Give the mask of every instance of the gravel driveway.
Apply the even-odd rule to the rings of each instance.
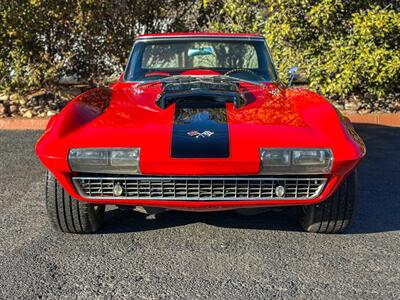
[[[351,298],[400,299],[400,128],[360,125],[356,127],[367,143],[368,155],[359,168],[359,204],[354,224],[345,234],[337,235],[305,234],[297,224],[293,210],[280,213],[272,212],[250,217],[241,216],[232,212],[204,213],[166,212],[153,219],[146,219],[145,215],[110,207],[103,230],[98,235],[70,235],[53,232],[48,225],[44,202],[44,171],[34,154],[34,145],[41,133],[36,131],[0,131],[0,298],[88,298],[179,299],[205,299],[314,298]]]

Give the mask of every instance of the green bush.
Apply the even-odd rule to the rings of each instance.
[[[396,6],[388,1],[362,1],[328,0],[317,1],[307,0],[268,0],[262,1],[226,0],[221,13],[223,21],[217,21],[213,23],[213,29],[238,32],[258,32],[264,34],[272,50],[275,62],[282,79],[286,80],[287,71],[290,66],[297,65],[304,74],[309,78],[311,87],[330,97],[343,99],[352,94],[359,94],[363,95],[367,93],[376,98],[400,92],[400,19],[399,4]]]
[[[26,90],[56,82],[61,76],[72,75],[83,81],[96,81],[113,74],[119,73],[129,54],[135,35],[142,33],[196,29],[207,24],[207,16],[212,15],[213,6],[200,11],[196,0],[181,1],[177,0],[125,0],[121,1],[103,0],[0,0],[0,90],[8,92],[16,91],[22,93]]]
[[[310,79],[310,87],[328,96],[342,100],[353,94],[364,95],[368,93],[369,97],[383,98],[400,93],[400,5],[399,1],[377,0],[262,0],[211,0],[205,1],[187,0],[183,1],[175,0],[126,0],[120,1],[100,0],[0,0],[0,90],[8,92],[16,91],[22,93],[26,90],[54,83],[64,75],[75,75],[79,80],[100,82],[104,77],[119,73],[128,55],[135,35],[145,32],[211,30],[238,32],[257,32],[265,35],[272,50],[275,63],[282,79],[286,80],[288,67],[295,65]]]

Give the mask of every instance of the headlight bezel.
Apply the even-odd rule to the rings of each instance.
[[[71,148],[68,152],[67,160],[69,167],[72,172],[91,173],[120,174],[129,174],[133,175],[137,174],[141,174],[140,167],[140,148],[136,147],[101,148],[99,146],[95,148]],[[127,154],[128,153],[134,154],[131,160],[127,159],[120,159],[120,162],[116,164],[119,159],[111,154],[119,152],[119,154],[123,153]],[[92,152],[97,152],[102,154],[97,156]],[[90,151],[92,153],[92,157],[90,157]]]
[[[294,175],[300,174],[304,175],[311,174],[329,174],[331,171],[333,165],[334,159],[332,150],[329,148],[267,148],[263,147],[265,148],[260,148],[260,174],[265,175],[293,174]],[[309,164],[304,163],[302,164],[294,163],[294,153],[299,152],[319,152],[324,153],[324,164],[309,163]],[[289,152],[289,164],[285,165],[277,165],[269,164],[265,154],[267,151],[278,153],[279,151],[284,152]]]

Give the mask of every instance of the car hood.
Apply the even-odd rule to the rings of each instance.
[[[266,143],[266,146],[285,146],[291,144],[301,146],[306,144],[310,147],[313,140],[320,146],[330,146],[331,140],[325,126],[325,122],[321,122],[319,115],[332,115],[337,118],[335,110],[330,103],[320,96],[312,92],[302,89],[285,90],[274,84],[268,84],[260,86],[253,86],[249,84],[241,84],[241,92],[247,103],[241,107],[237,108],[230,102],[225,105],[226,115],[230,136],[236,139],[257,140],[257,145]],[[126,129],[134,131],[137,139],[141,135],[157,137],[161,136],[166,137],[171,135],[177,112],[177,106],[173,104],[162,110],[156,103],[162,92],[162,88],[159,84],[149,86],[133,86],[126,88],[117,88],[110,90],[108,106],[103,109],[103,101],[86,101],[89,96],[98,99],[97,95],[89,95],[77,101],[85,102],[97,110],[104,110],[90,122],[79,128],[80,134],[84,131],[97,131],[104,135],[111,130],[114,136],[118,135],[121,140]],[[214,114],[212,107],[202,106],[196,110],[205,113]]]
[[[237,107],[232,103],[225,104],[222,110],[204,106],[192,108],[185,116],[186,111],[173,104],[163,109],[156,104],[162,92],[162,84],[140,85],[120,83],[111,88],[91,90],[71,101],[61,113],[49,123],[48,128],[37,147],[46,144],[46,150],[41,152],[65,159],[70,148],[99,147],[139,147],[141,151],[141,169],[144,174],[255,174],[259,172],[259,149],[264,147],[281,148],[291,147],[300,148],[331,148],[336,159],[358,159],[362,151],[359,144],[352,139],[332,105],[322,97],[306,89],[284,89],[275,84],[254,85],[247,83],[240,83],[240,91],[246,101],[245,105]],[[191,169],[186,168],[190,161]]]

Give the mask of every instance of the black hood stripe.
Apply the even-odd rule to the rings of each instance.
[[[178,102],[175,108],[175,114],[172,137],[171,156],[175,158],[225,158],[229,157],[229,131],[228,127],[226,107],[224,103],[217,103],[214,105],[208,105],[202,108],[198,105],[191,107]]]

